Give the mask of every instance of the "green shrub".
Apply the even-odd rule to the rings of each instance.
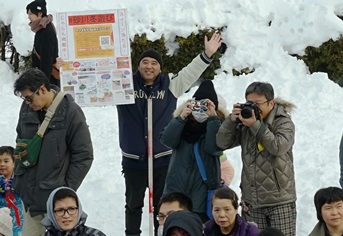
[[[318,72],[324,72],[328,74],[329,79],[330,79],[338,84],[342,87],[343,85],[343,35],[337,40],[335,41],[331,39],[323,44],[317,48],[313,47],[307,47],[305,50],[305,55],[300,57],[301,56],[297,56],[304,61],[308,67],[311,73]]]

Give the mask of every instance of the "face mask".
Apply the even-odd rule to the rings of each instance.
[[[157,234],[158,236],[162,236],[163,234],[163,225],[159,225]]]
[[[209,116],[204,112],[194,111],[192,111],[192,114],[194,118],[197,122],[202,123],[207,120]]]

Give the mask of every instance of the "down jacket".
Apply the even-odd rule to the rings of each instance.
[[[24,203],[27,210],[28,206],[32,217],[38,215],[46,213],[46,202],[51,192],[57,187],[64,186],[77,190],[88,172],[91,166],[93,159],[93,149],[90,134],[85,116],[81,109],[74,101],[70,94],[66,94],[57,108],[53,117],[50,122],[43,138],[38,161],[34,166],[27,168],[17,165],[14,174],[14,182],[13,186],[16,192],[18,192]],[[17,128],[17,139],[31,139],[37,131],[44,117],[44,111],[34,111],[24,101],[21,106]]]
[[[186,105],[184,102],[174,113],[174,117],[161,133],[160,139],[161,143],[173,149],[173,151],[166,178],[165,185],[164,194],[172,192],[181,192],[186,194],[192,199],[193,205],[193,211],[199,213],[206,213],[206,208],[207,190],[218,188],[220,183],[220,163],[219,156],[222,155],[222,150],[218,148],[215,142],[215,136],[221,124],[220,119],[216,116],[207,118],[207,132],[201,136],[198,141],[200,156],[204,165],[207,177],[207,185],[203,181],[196,161],[193,146],[194,145],[185,141],[182,136],[183,130],[186,124],[186,120],[184,120],[179,116]],[[221,113],[228,113],[224,108],[222,111],[220,105],[216,113],[224,119],[224,115],[219,115]]]
[[[296,198],[295,179],[294,172],[292,148],[294,143],[295,128],[288,112],[293,111],[294,105],[279,98],[275,98],[275,107],[264,121],[257,121],[250,127],[246,127],[239,123],[231,121],[231,115],[224,121],[219,130],[216,137],[217,145],[223,149],[229,149],[241,145],[242,171],[241,179],[242,199],[255,208],[280,205],[295,202]],[[260,152],[258,149],[258,142],[265,148]]]

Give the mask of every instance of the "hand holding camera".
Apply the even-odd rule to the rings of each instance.
[[[241,123],[246,126],[250,127],[250,125],[254,123],[256,120],[260,119],[260,115],[257,104],[249,101],[245,103],[238,103],[233,105],[233,111],[232,109],[231,119],[233,122],[237,122]]]

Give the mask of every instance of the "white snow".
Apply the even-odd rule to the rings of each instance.
[[[296,128],[294,154],[297,194],[297,236],[307,236],[317,221],[313,200],[314,193],[320,188],[330,186],[339,186],[339,170],[338,149],[343,127],[343,90],[323,73],[309,74],[305,63],[288,54],[303,54],[306,46],[319,46],[330,38],[337,39],[343,32],[343,22],[335,15],[343,15],[343,2],[339,0],[261,0],[257,1],[249,0],[162,0],[136,1],[132,0],[120,1],[98,0],[48,1],[48,12],[56,16],[57,12],[127,8],[129,15],[129,27],[131,39],[136,34],[146,33],[150,40],[159,39],[163,33],[167,41],[173,42],[176,35],[187,37],[192,33],[207,27],[227,27],[222,35],[229,48],[221,59],[221,67],[214,81],[217,92],[224,96],[230,111],[233,103],[244,102],[244,90],[253,81],[269,81],[274,87],[276,95],[297,104],[297,111],[292,115]],[[121,155],[118,143],[118,129],[116,109],[114,106],[83,108],[89,125],[93,141],[95,158],[92,168],[78,191],[85,210],[89,216],[86,224],[100,229],[110,236],[124,235],[124,218],[125,192],[124,179],[121,174]],[[15,145],[16,132],[15,131],[21,100],[13,95],[13,81],[19,76],[12,72],[7,63],[0,61],[0,95],[1,115],[0,124],[1,130],[0,145]],[[11,25],[14,44],[20,54],[25,55],[32,49],[34,35],[29,29],[25,7],[30,1],[19,0],[13,1],[0,0],[0,20]],[[235,176],[231,187],[239,194],[240,173],[241,165],[239,147],[225,152],[235,168]],[[236,77],[231,74],[224,74],[223,71],[239,70],[246,67],[255,68],[255,73]],[[147,236],[149,231],[147,208],[145,205],[142,224],[143,236]],[[191,97],[196,89],[192,90],[180,98],[180,102]],[[174,52],[176,45],[169,43],[170,54]]]

